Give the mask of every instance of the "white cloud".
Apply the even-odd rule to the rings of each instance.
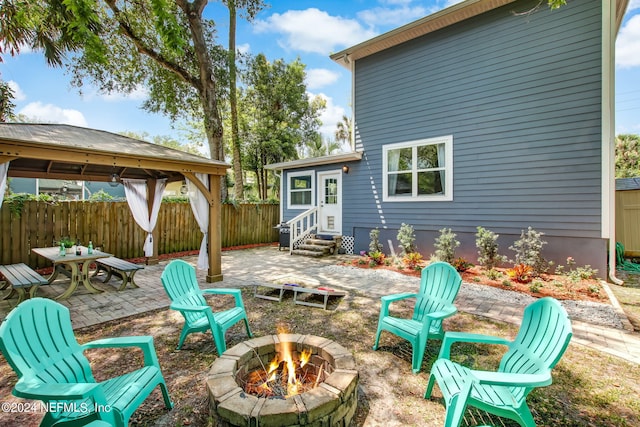
[[[373,26],[400,26],[424,17],[433,11],[420,6],[411,7],[408,5],[403,4],[400,8],[377,7],[372,9],[364,10],[358,13],[358,17],[368,25]]]
[[[34,122],[54,123],[76,125],[76,126],[87,127],[87,123],[85,117],[80,111],[71,109],[64,109],[52,104],[43,104],[39,101],[30,103],[20,110],[17,114],[23,114]]]
[[[26,99],[26,95],[25,94],[21,89],[17,82],[16,82],[12,80],[8,80],[7,83],[9,87],[13,92],[15,101],[21,101]]]
[[[333,16],[316,8],[310,8],[305,10],[291,10],[281,14],[275,13],[265,20],[256,21],[254,28],[257,33],[266,33],[270,32],[279,33],[285,36],[278,42],[283,48],[326,55],[336,51],[340,48],[353,45],[377,35],[372,29],[366,29],[356,20]]]
[[[316,68],[312,69],[306,70],[306,81],[308,89],[316,89],[324,87],[332,84],[336,82],[340,77],[338,73],[331,71],[327,69]]]
[[[621,29],[618,35],[616,43],[616,65],[622,68],[628,68],[640,66],[640,13],[630,18]]]
[[[640,9],[640,0],[630,0],[630,1],[627,8],[627,13],[629,13],[631,11],[638,9]]]

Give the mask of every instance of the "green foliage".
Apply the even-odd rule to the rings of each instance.
[[[166,196],[162,198],[162,202],[165,203],[189,203],[189,197],[187,196]]]
[[[491,280],[498,280],[501,276],[502,278],[502,273],[499,271],[494,269],[490,269],[485,272],[486,277],[490,279]]]
[[[60,239],[58,243],[63,245],[66,248],[70,248],[74,246],[75,245],[75,241],[71,239],[71,238],[67,236]]]
[[[397,234],[397,239],[399,242],[402,249],[401,256],[411,253],[416,252],[416,247],[414,243],[416,238],[414,230],[412,226],[404,223],[402,223]]]
[[[383,246],[379,241],[379,236],[380,232],[378,228],[377,228],[370,230],[369,238],[370,236],[369,251],[370,253],[382,251],[383,247]]]
[[[531,283],[529,287],[529,290],[534,293],[538,293],[543,286],[543,284],[541,281],[537,280]]]
[[[102,189],[100,189],[100,190],[92,194],[91,195],[89,199],[91,201],[101,201],[99,202],[112,201],[116,199]]]
[[[489,270],[493,269],[502,263],[506,261],[507,257],[498,253],[498,247],[497,240],[499,235],[478,225],[476,236],[476,246],[478,249],[478,262],[484,267]]]
[[[615,174],[616,178],[628,178],[640,176],[640,135],[623,134],[616,137],[615,160]]]
[[[562,6],[566,5],[566,0],[548,0],[548,4],[551,9],[557,9],[561,7]]]
[[[523,230],[519,239],[511,246],[508,248],[516,252],[515,259],[515,263],[525,265],[531,267],[533,275],[537,276],[547,271],[549,267],[549,263],[543,258],[541,254],[543,246],[548,242],[541,240],[544,233],[538,232],[529,226],[526,232]]]
[[[368,256],[370,260],[370,264],[372,263],[375,265],[383,265],[385,262],[386,257],[385,254],[379,251],[371,251],[373,252],[369,252]]]
[[[15,105],[13,102],[15,95],[13,91],[7,82],[0,80],[0,122],[8,122],[14,117],[14,113]]]
[[[5,203],[9,206],[10,212],[18,217],[20,217],[24,208],[25,201],[39,200],[36,195],[25,193],[12,193],[4,198]]]
[[[460,246],[460,242],[456,238],[456,234],[450,229],[444,228],[440,230],[440,236],[436,238],[435,245],[436,249],[435,256],[438,260],[446,262],[453,264],[455,257],[455,252],[456,248]]]
[[[298,59],[288,64],[282,59],[269,62],[263,53],[249,61],[247,69],[243,74],[245,89],[240,95],[240,108],[244,113],[239,118],[239,131],[245,144],[245,152],[243,160],[246,168],[255,172],[260,198],[266,198],[268,185],[265,165],[298,158],[297,148],[306,141],[318,139],[320,122],[319,117],[326,104],[322,98],[318,97],[310,100],[307,94],[305,79],[305,65]]]

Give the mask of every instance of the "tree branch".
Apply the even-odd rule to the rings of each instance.
[[[140,53],[147,56],[162,67],[170,71],[187,83],[197,88],[201,87],[199,79],[193,76],[184,68],[175,63],[150,47],[139,37],[135,33],[131,27],[126,21],[122,19],[122,13],[116,4],[114,0],[105,0],[106,3],[113,12],[116,20],[119,26],[127,38],[129,38],[136,47]]]

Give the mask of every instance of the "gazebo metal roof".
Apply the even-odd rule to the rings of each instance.
[[[184,180],[184,173],[200,172],[215,175],[225,175],[229,166],[223,162],[209,159],[173,149],[104,131],[60,124],[40,124],[0,123],[0,162],[11,160],[8,177],[22,177],[95,181],[109,181],[115,172],[120,178],[145,179],[166,179],[170,182]]]
[[[151,191],[155,186],[149,183],[165,178],[169,182],[190,179],[206,197],[209,204],[209,228],[208,232],[209,266],[207,281],[222,281],[221,264],[221,248],[220,177],[226,175],[228,164],[165,147],[104,131],[67,125],[51,124],[0,123],[0,164],[10,161],[7,176],[12,177],[46,178],[53,179],[95,181],[111,181],[113,173],[124,179],[143,179],[147,181],[149,190],[148,198],[152,201],[157,196]],[[207,174],[209,189],[195,177],[195,173]]]

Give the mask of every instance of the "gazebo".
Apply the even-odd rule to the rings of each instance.
[[[185,180],[196,186],[200,193],[201,205],[208,206],[208,223],[206,239],[201,248],[208,248],[208,267],[207,282],[222,281],[221,262],[221,178],[227,174],[228,164],[169,148],[104,131],[67,125],[53,124],[0,123],[0,189],[4,188],[6,177],[41,178],[106,182],[146,183],[147,215],[151,216],[155,204],[159,205],[162,194],[156,194],[158,187],[157,183],[166,179],[166,183]],[[147,258],[149,263],[157,262],[158,239],[154,230],[150,230],[149,244],[153,246],[153,254]],[[206,218],[206,212],[199,214]]]

